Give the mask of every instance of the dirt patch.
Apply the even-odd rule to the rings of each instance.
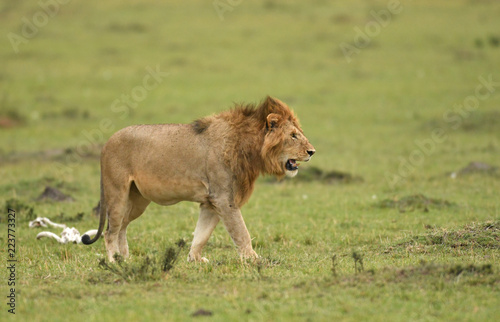
[[[491,47],[495,48],[500,46],[500,35],[489,35],[488,37],[476,38],[474,42],[476,48],[483,48],[488,46]]]
[[[18,106],[18,102],[13,101],[9,98],[9,94],[4,90],[1,94],[0,101],[0,128],[4,129],[17,127],[25,125],[27,122],[27,116],[23,113],[21,113]]]
[[[453,48],[455,49],[451,49],[451,51],[455,59],[459,61],[468,61],[477,59],[483,57],[482,53],[479,53],[476,51],[471,50],[463,48]]]
[[[61,191],[55,188],[50,186],[46,186],[45,189],[40,196],[36,198],[36,201],[44,201],[48,200],[62,202],[73,202],[74,198],[61,192]]]
[[[110,23],[112,24],[108,25],[107,30],[108,30],[112,32],[123,33],[143,33],[147,31],[147,27],[144,25],[140,23],[130,23],[126,24]]]
[[[52,177],[46,176],[39,178],[26,180],[22,180],[12,183],[7,183],[3,185],[0,185],[0,194],[6,195],[10,195],[14,194],[18,198],[22,200],[27,200],[34,201],[40,196],[40,192],[47,186],[55,187],[55,188],[63,190],[67,192],[75,192],[79,190],[78,183],[68,183],[59,179],[56,179]]]
[[[6,110],[0,110],[0,128],[4,128],[4,129],[17,127],[26,124],[27,120],[25,116],[19,113],[17,110],[13,109],[10,109]]]
[[[476,265],[472,264],[466,265],[457,264],[452,266],[448,269],[445,271],[449,274],[456,276],[460,275],[464,273],[477,274],[492,274],[493,272],[493,266],[490,264]]]
[[[212,316],[214,312],[203,309],[200,309],[198,310],[192,314],[193,317],[202,316]]]
[[[299,174],[294,178],[294,181],[306,182],[310,182],[317,181],[327,184],[338,184],[357,183],[365,181],[362,177],[346,172],[339,171],[335,170],[329,171],[325,171],[317,167],[311,166],[313,167],[307,167],[303,169],[299,170]]]
[[[420,287],[425,284],[434,285],[438,282],[473,285],[495,285],[500,283],[500,275],[494,270],[494,266],[490,263],[480,264],[445,264],[429,263],[422,261],[419,265],[415,265],[402,268],[387,267],[377,270],[372,269],[367,271],[363,271],[357,272],[353,275],[349,275],[341,276],[333,275],[333,279],[328,284],[333,285],[356,286],[364,284],[375,284],[379,285],[399,283],[416,285]]]
[[[476,131],[480,131],[491,132],[500,130],[500,112],[496,111],[491,111],[487,112],[481,112],[473,113],[468,117],[463,119],[462,128],[465,131],[469,132]]]
[[[21,124],[20,123],[8,117],[4,116],[0,116],[0,128],[5,128],[3,129],[16,127]]]
[[[411,195],[400,198],[399,197],[395,197],[391,199],[385,199],[379,202],[376,206],[380,208],[393,208],[397,209],[401,212],[409,212],[413,211],[418,210],[426,212],[433,208],[444,208],[453,207],[457,205],[452,202],[446,200],[429,198],[422,194],[414,194],[416,195]]]
[[[83,218],[85,214],[83,212],[79,212],[81,213],[78,213],[73,216],[67,217],[64,213],[60,213],[57,220],[59,222],[65,223],[72,222],[80,222]]]
[[[498,167],[490,165],[490,164],[479,162],[470,162],[467,166],[463,168],[458,171],[450,173],[450,177],[453,178],[460,177],[475,174],[481,174],[491,176],[500,176],[500,172]]]
[[[427,247],[440,246],[455,248],[462,248],[471,249],[475,248],[482,249],[500,249],[500,220],[495,221],[489,221],[481,223],[473,223],[465,226],[461,229],[451,231],[441,228],[433,228],[429,233],[413,236],[407,240],[387,249],[384,253],[390,253],[402,246],[405,247],[405,251],[414,252],[425,252]]]
[[[335,14],[337,15],[333,15],[330,19],[331,22],[335,24],[348,24],[352,22],[353,20],[354,19],[350,16],[346,14]]]
[[[413,266],[396,270],[390,269],[386,269],[386,272],[389,272],[393,274],[392,278],[394,282],[403,282],[412,279],[419,279],[423,276],[436,277],[448,279],[452,279],[460,275],[464,276],[468,275],[469,277],[490,275],[494,274],[493,266],[490,264],[484,264],[480,265],[470,264],[466,265],[458,264],[451,265],[447,264],[437,264],[422,262],[419,266]],[[496,282],[498,283],[498,278],[496,278]]]

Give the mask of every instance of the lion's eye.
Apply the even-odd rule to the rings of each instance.
[[[291,139],[297,139],[298,138],[296,133],[292,133],[291,137],[293,138]]]

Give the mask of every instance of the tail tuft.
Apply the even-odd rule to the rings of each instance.
[[[86,234],[84,234],[81,239],[82,243],[86,245],[92,244],[92,242],[90,236]]]

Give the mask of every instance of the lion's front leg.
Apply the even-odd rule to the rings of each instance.
[[[201,257],[201,253],[202,249],[206,244],[208,240],[219,221],[219,216],[215,210],[208,205],[202,204],[200,207],[200,213],[198,221],[194,232],[194,236],[190,251],[188,257],[188,261],[204,262],[208,262],[207,258]]]
[[[227,230],[236,246],[237,246],[240,257],[245,258],[255,258],[255,259],[259,257],[253,249],[251,242],[251,238],[244,221],[240,209],[231,209],[221,213],[221,216],[226,229]]]

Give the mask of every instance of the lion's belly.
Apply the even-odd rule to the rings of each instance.
[[[208,186],[203,183],[202,180],[198,180],[184,177],[177,177],[163,178],[156,176],[151,176],[143,175],[137,177],[134,181],[142,196],[149,200],[161,205],[171,205],[183,201],[189,201],[203,203],[207,201],[209,193],[208,192]]]

